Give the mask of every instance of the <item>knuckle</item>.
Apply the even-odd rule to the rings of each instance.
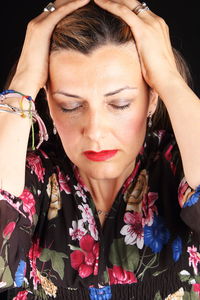
[[[127,9],[126,6],[125,6],[122,4],[118,2],[113,2],[112,5],[116,11],[121,11],[123,13],[127,13]],[[111,4],[109,0],[108,1],[106,0],[104,0],[108,2],[107,3],[108,6],[111,6]]]
[[[36,29],[37,25],[37,21],[34,19],[29,22],[27,27],[28,31],[34,31]]]
[[[30,21],[29,22],[27,27],[30,28],[34,27],[35,23],[35,19],[33,19]]]
[[[157,16],[153,18],[152,22],[152,26],[155,28],[157,28],[164,27],[166,23],[165,22],[161,17]]]
[[[63,4],[58,7],[57,7],[56,11],[58,12],[58,11],[62,13],[62,12],[66,12],[66,8],[72,9],[76,7],[80,2],[79,0],[74,0],[76,1],[68,1],[67,3]]]
[[[166,23],[164,19],[159,16],[156,16],[156,18],[157,22],[161,24],[161,25],[165,25]]]
[[[118,9],[121,10],[122,13],[125,14],[127,13],[127,7],[123,5],[119,4]]]

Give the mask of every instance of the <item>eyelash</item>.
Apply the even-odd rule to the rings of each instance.
[[[66,113],[70,113],[78,110],[78,108],[79,110],[81,106],[79,106],[72,109],[62,108],[61,107],[62,112]]]
[[[113,104],[110,105],[115,109],[120,110],[122,110],[126,109],[130,107],[130,103],[127,104],[122,106],[118,106]]]
[[[81,105],[79,106],[78,106],[72,109],[62,108],[61,107],[62,112],[67,113],[72,113],[78,110],[83,106]],[[130,103],[127,104],[122,106],[118,106],[113,104],[110,104],[112,107],[113,108],[117,110],[124,110],[130,107]]]

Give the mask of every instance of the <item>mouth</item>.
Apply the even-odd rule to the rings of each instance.
[[[91,151],[86,151],[82,153],[87,157],[87,159],[94,161],[103,161],[107,160],[111,158],[117,154],[118,150],[114,149],[116,150],[104,150],[99,152]]]

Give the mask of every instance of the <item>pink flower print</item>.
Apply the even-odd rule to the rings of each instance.
[[[42,154],[45,159],[49,159],[48,155],[42,150],[40,148],[39,150]]]
[[[85,257],[84,253],[80,250],[74,250],[71,254],[70,256],[71,262],[72,269],[73,268],[76,270],[78,270],[81,264],[84,263],[84,259]]]
[[[125,235],[125,244],[130,245],[137,244],[138,249],[142,249],[144,244],[144,230],[142,224],[142,214],[137,212],[126,212],[124,216],[124,222],[128,225],[124,225],[121,230],[120,233],[123,235]]]
[[[40,156],[39,156],[34,153],[29,153],[27,157],[27,161],[29,166],[33,172],[37,175],[39,181],[44,182],[45,169],[42,166],[42,162]]]
[[[179,185],[178,192],[178,199],[180,207],[182,208],[187,201],[195,192],[195,191],[191,189],[187,182],[185,176],[181,181]]]
[[[82,204],[84,205],[79,205],[78,207],[82,212],[82,217],[84,222],[88,222],[88,228],[90,232],[90,233],[95,240],[98,240],[98,232],[96,226],[95,220],[91,209],[88,204]]]
[[[174,175],[175,175],[176,171],[176,167],[173,161],[172,160],[172,151],[174,146],[172,145],[170,145],[166,151],[164,155],[166,159],[170,164],[171,169]]]
[[[24,189],[23,193],[21,194],[20,199],[22,200],[23,204],[23,208],[24,212],[28,213],[29,216],[28,217],[32,224],[32,218],[35,213],[36,213],[35,204],[35,200],[33,195],[28,189]]]
[[[60,191],[65,191],[66,194],[70,194],[70,189],[67,183],[67,177],[64,177],[63,173],[61,172],[59,167],[57,166],[58,175],[58,179],[60,188]]]
[[[18,198],[9,193],[5,191],[0,189],[0,201],[4,201],[8,202],[10,206],[11,206],[22,215],[25,217],[27,216],[21,211],[20,210],[21,200],[17,199]],[[16,202],[13,201],[15,200]],[[19,201],[16,201],[17,200]]]
[[[76,191],[76,195],[81,198],[82,198],[82,199],[86,204],[86,200],[87,198],[85,194],[83,189],[79,183],[78,183],[77,187],[75,184],[74,187]]]
[[[92,222],[88,224],[88,229],[91,235],[94,239],[94,240],[98,240],[98,231],[96,225],[94,217],[93,219],[90,219],[91,222],[92,220]]]
[[[136,283],[137,281],[137,280],[133,272],[127,271],[122,268],[122,267],[116,265],[115,264],[111,270],[109,267],[108,272],[110,281],[110,285],[117,284],[127,284]]]
[[[17,296],[12,299],[14,300],[27,300],[28,291],[21,291],[17,293],[19,294],[15,295]]]
[[[98,271],[99,250],[99,243],[95,242],[95,240],[88,234],[81,238],[81,239],[79,243],[80,245],[81,250],[74,250],[70,255],[71,264],[72,268],[73,268],[78,271],[79,275],[81,278],[85,278],[93,274],[93,275],[97,275]]]
[[[69,233],[72,238],[72,240],[76,240],[76,239],[80,240],[87,232],[87,231],[84,227],[84,223],[82,219],[77,221],[72,221],[72,228],[69,228]]]
[[[74,171],[75,177],[78,182],[82,188],[86,191],[88,191],[87,187],[86,186],[82,180],[82,179],[79,173],[78,167],[74,165]]]
[[[193,285],[193,291],[197,293],[200,298],[200,284],[198,283],[194,284]]]
[[[88,204],[84,204],[82,205],[78,205],[78,207],[81,211],[82,217],[84,222],[86,222],[86,221],[90,223],[92,223],[94,217],[93,216],[92,211]]]
[[[40,257],[41,251],[41,249],[39,245],[39,239],[37,239],[36,242],[33,243],[31,249],[30,247],[29,253],[28,255],[30,260],[33,260]]]
[[[188,247],[187,250],[187,251],[189,254],[189,266],[191,266],[192,264],[194,271],[195,275],[198,275],[198,270],[197,266],[200,262],[200,254],[198,251],[197,253],[197,248],[193,245],[192,247]]]
[[[33,281],[34,289],[37,290],[37,284],[40,283],[40,279],[39,279],[37,270],[36,266],[36,262],[37,258],[39,258],[41,253],[41,249],[39,245],[39,239],[37,239],[35,243],[34,242],[31,248],[30,248],[28,256],[30,260],[30,264],[32,269],[30,273],[30,278],[33,278]]]
[[[16,224],[16,222],[9,222],[6,226],[3,231],[3,238],[8,240],[9,238],[10,240],[11,235],[15,228]]]
[[[158,193],[150,192],[149,193],[145,195],[142,204],[142,209],[143,215],[142,222],[143,228],[146,225],[151,226],[153,223],[153,219],[154,213],[158,214],[157,208],[154,204],[155,202],[158,198]]]
[[[99,253],[99,243],[95,243],[92,249],[93,252],[95,256],[95,259],[94,270],[93,274],[96,275],[98,274],[98,267]]]

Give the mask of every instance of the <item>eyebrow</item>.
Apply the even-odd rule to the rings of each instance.
[[[120,88],[114,91],[104,94],[105,97],[111,96],[121,92],[121,91],[128,90],[135,90],[138,88],[134,87],[125,86],[125,87]],[[77,95],[72,94],[65,92],[61,90],[59,90],[55,92],[54,91],[52,95],[59,94],[70,97],[74,98],[83,99],[83,98]]]

